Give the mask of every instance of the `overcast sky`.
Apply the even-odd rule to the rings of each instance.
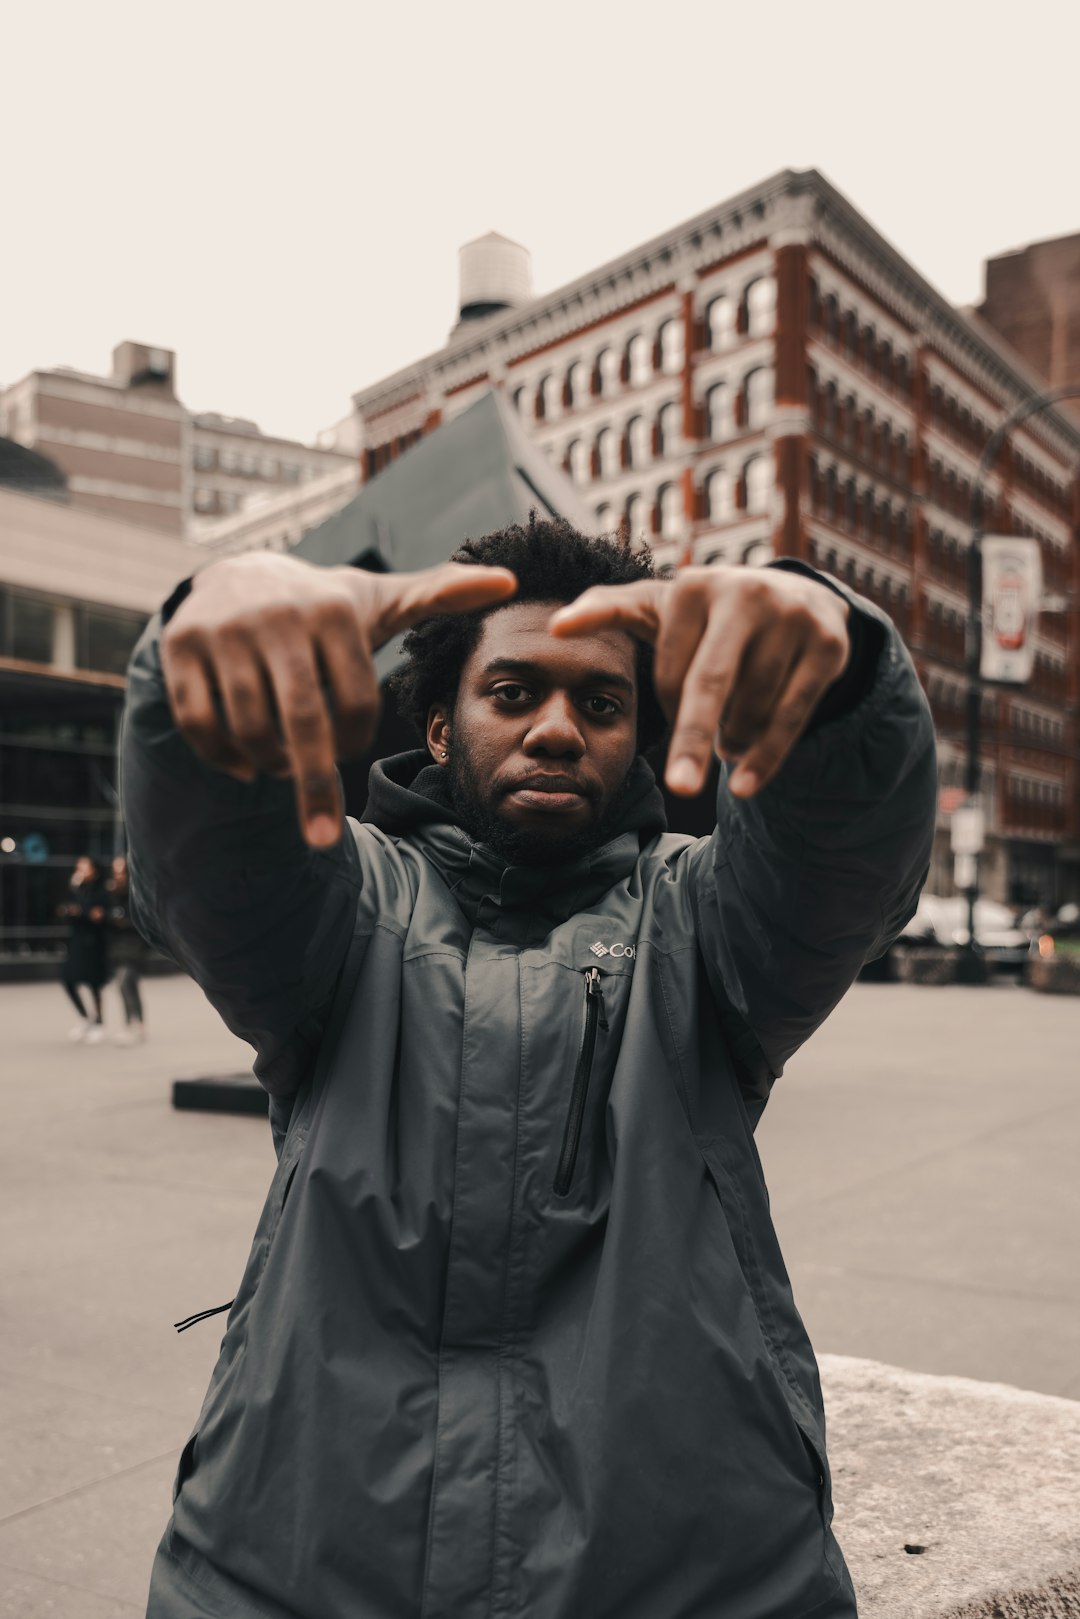
[[[548,291],[783,167],[818,167],[954,303],[979,299],[983,258],[1030,241],[1080,230],[1076,60],[1080,57],[1080,5],[1074,0],[907,0],[902,6],[806,0],[542,0],[410,0],[0,0],[0,123],[4,150],[0,206],[0,383],[57,363],[103,373],[114,345],[127,337],[177,350],[180,395],[191,408],[254,417],[264,430],[308,439],[349,410],[350,393],[442,344],[456,315],[457,247],[494,228],[531,249],[535,290]]]

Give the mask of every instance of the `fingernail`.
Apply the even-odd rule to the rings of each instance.
[[[751,796],[757,791],[760,785],[760,779],[756,772],[749,770],[738,769],[731,777],[729,782],[730,790],[738,796]]]
[[[318,814],[310,819],[307,825],[308,840],[313,846],[322,847],[327,847],[337,842],[339,834],[337,823],[333,818],[325,814]]]
[[[667,785],[674,791],[692,791],[697,787],[699,779],[698,767],[690,757],[682,757],[669,764],[666,774]]]

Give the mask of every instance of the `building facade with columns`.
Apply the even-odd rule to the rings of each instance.
[[[365,480],[490,387],[506,389],[535,439],[566,468],[590,503],[598,532],[623,527],[648,539],[664,572],[684,562],[752,564],[791,555],[836,573],[891,614],[909,643],[935,712],[945,785],[962,783],[965,697],[964,630],[972,481],[982,447],[1004,413],[1040,388],[1040,380],[993,329],[952,307],[819,173],[786,171],[544,297],[488,304],[481,319],[460,320],[446,347],[355,395]],[[984,794],[991,830],[983,877],[989,893],[1021,903],[1080,896],[1080,574],[1078,566],[1080,427],[1062,410],[1048,410],[1013,434],[987,484],[987,528],[1039,539],[1048,596],[1065,609],[1042,614],[1035,674],[1028,687],[984,692]],[[943,816],[930,888],[952,892],[947,826]]]

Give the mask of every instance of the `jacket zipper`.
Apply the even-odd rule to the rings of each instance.
[[[582,1041],[575,1070],[559,1159],[553,1187],[558,1196],[566,1196],[572,1181],[581,1139],[588,1090],[594,1058],[597,1028],[608,1029],[599,969],[592,966],[585,970],[585,1020]]]

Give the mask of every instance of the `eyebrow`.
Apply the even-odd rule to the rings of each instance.
[[[483,674],[507,673],[535,679],[547,679],[548,675],[543,666],[526,660],[499,658],[484,665]],[[595,685],[608,685],[632,695],[635,689],[634,682],[625,676],[608,669],[594,668],[585,671],[575,682],[576,686]]]

